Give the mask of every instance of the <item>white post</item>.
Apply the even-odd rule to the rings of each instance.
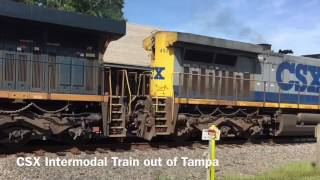
[[[209,140],[208,149],[208,158],[210,161],[211,157],[211,140]],[[210,175],[211,177],[210,172],[211,166],[210,168],[210,165],[207,169],[207,180],[210,180]]]

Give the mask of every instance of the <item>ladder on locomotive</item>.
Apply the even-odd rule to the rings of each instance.
[[[116,73],[114,88],[114,92],[111,91],[109,110],[109,127],[108,131],[109,137],[116,137],[120,138],[122,137],[126,137],[127,132],[126,125],[126,115],[127,109],[126,102],[130,102],[131,98],[131,93],[130,88],[128,84],[127,85],[128,81],[127,71],[125,70],[118,70],[114,73]]]
[[[168,135],[170,134],[169,129],[169,124],[168,120],[172,118],[168,117],[169,115],[168,111],[169,106],[168,108],[167,98],[165,97],[154,97],[153,99],[153,103],[155,115],[155,123],[156,135]]]

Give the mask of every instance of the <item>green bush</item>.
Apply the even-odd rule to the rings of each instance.
[[[277,169],[271,170],[256,176],[229,176],[222,179],[226,180],[319,180],[320,178],[320,168],[316,168],[313,164],[306,162],[302,162],[304,163],[293,163],[286,166],[281,167]]]

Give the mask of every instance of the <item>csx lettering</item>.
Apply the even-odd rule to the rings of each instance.
[[[298,64],[287,62],[282,62],[278,67],[276,74],[276,80],[278,84],[281,89],[287,91],[292,89],[293,87],[295,91],[305,92],[303,91],[318,93],[320,88],[320,67],[316,66],[302,64]],[[292,80],[292,79],[287,82],[284,82],[284,74],[285,70],[291,74],[295,75],[296,79]],[[309,83],[307,77],[308,73],[309,73],[311,77],[311,82],[309,79]]]
[[[40,166],[40,157],[20,157],[18,158],[17,158],[16,162],[17,166],[22,167],[20,166],[25,166],[29,167],[34,166]]]

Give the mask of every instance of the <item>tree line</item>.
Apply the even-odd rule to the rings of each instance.
[[[124,6],[124,0],[15,0],[13,1],[25,3],[31,5],[40,6],[59,9],[60,10],[83,13],[94,16],[112,18],[110,19],[119,20],[124,20],[123,8]]]

